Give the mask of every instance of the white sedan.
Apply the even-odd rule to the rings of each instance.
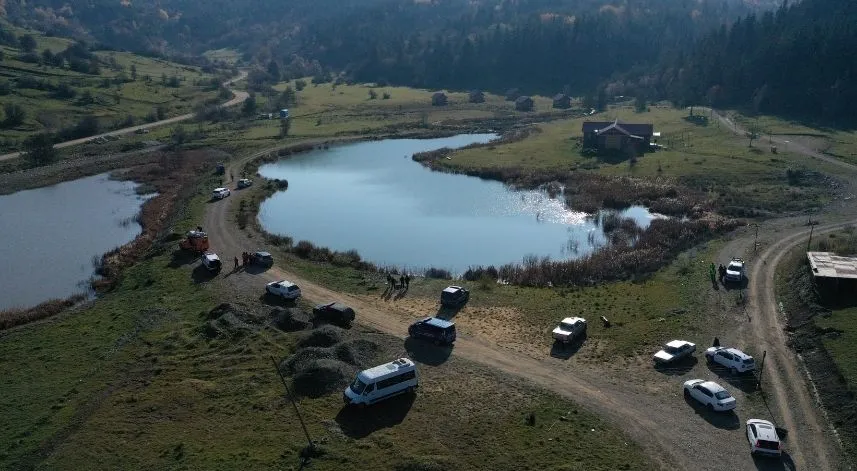
[[[692,355],[696,347],[693,343],[681,340],[673,340],[664,345],[663,349],[657,352],[653,357],[654,362],[658,364],[665,364],[675,362],[684,358]]]
[[[266,285],[266,292],[273,295],[292,300],[299,298],[301,295],[301,289],[295,284],[286,280],[271,282]]]
[[[727,411],[735,409],[736,405],[736,400],[730,393],[717,383],[700,379],[692,379],[684,383],[684,395],[694,399],[712,411]]]

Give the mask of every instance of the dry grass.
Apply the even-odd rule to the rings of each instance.
[[[56,315],[86,299],[86,295],[82,294],[78,294],[65,299],[54,299],[46,301],[34,307],[27,309],[8,309],[0,311],[0,331]]]

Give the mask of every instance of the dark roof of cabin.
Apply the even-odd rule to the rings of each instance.
[[[610,122],[593,122],[585,121],[582,126],[583,133],[585,134],[602,132],[607,130],[607,128],[619,130],[625,134],[645,137],[653,135],[653,124],[633,123],[623,123],[618,121]]]
[[[553,99],[555,101],[565,100],[570,98],[568,95],[561,93],[554,96]]]
[[[534,100],[528,96],[521,96],[516,99],[516,103],[522,103],[527,101],[531,102]]]
[[[446,96],[445,93],[441,92],[437,92],[432,95],[434,97],[444,97]]]

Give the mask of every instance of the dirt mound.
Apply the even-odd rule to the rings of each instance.
[[[308,329],[311,325],[310,318],[307,314],[296,308],[287,308],[277,307],[271,311],[270,316],[274,325],[281,330],[288,332],[293,332]]]
[[[286,359],[280,364],[280,368],[285,374],[292,375],[296,374],[304,370],[314,361],[319,360],[336,359],[335,353],[332,348],[320,347],[308,347],[298,350],[297,352]]]
[[[332,347],[336,358],[348,364],[362,368],[367,367],[374,359],[380,347],[375,343],[367,340],[359,339],[343,341]]]
[[[251,312],[239,309],[227,303],[223,303],[203,315],[207,320],[201,327],[202,334],[207,338],[211,339],[219,337],[240,337],[258,328],[258,317]]]
[[[351,366],[341,361],[328,359],[311,360],[306,366],[293,377],[293,383],[296,393],[304,396],[313,397],[319,397],[336,391],[340,391],[348,385],[356,370]]]
[[[326,325],[313,330],[305,337],[300,340],[298,344],[299,348],[314,347],[330,347],[340,342],[343,334],[343,329],[330,325]]]

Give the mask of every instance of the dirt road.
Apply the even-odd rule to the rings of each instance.
[[[667,385],[659,389],[630,383],[626,376],[631,372],[605,367],[583,367],[549,357],[537,358],[508,349],[489,338],[462,331],[454,349],[454,354],[531,382],[571,399],[586,409],[598,414],[623,430],[665,469],[711,469],[752,470],[758,467],[749,456],[740,418],[723,419],[706,416],[684,403],[681,396],[681,382],[658,380]],[[794,463],[806,464],[796,469],[833,469],[835,450],[825,451],[825,439],[815,439],[822,429],[796,366],[783,360],[791,357],[785,346],[773,303],[760,299],[758,305],[772,308],[762,311],[754,333],[769,351],[768,364],[785,371],[787,376],[768,376],[772,388],[785,388],[789,383],[793,385],[809,431],[803,433],[804,425],[781,411],[783,423],[802,440],[811,440],[813,449],[789,439],[789,450]],[[311,302],[338,300],[353,306],[357,311],[360,324],[403,338],[413,317],[385,300],[338,293],[304,279],[282,267],[275,267],[258,275],[241,272],[228,275],[227,282],[237,284],[239,289],[263,291],[265,282],[287,278],[301,286],[304,297]],[[228,261],[243,251],[263,248],[263,242],[239,230],[234,220],[233,204],[241,196],[239,191],[226,200],[210,203],[202,226],[210,233],[213,249]],[[752,291],[773,296],[773,270],[758,269],[751,276],[757,281]],[[797,229],[791,237],[767,249],[768,257],[778,254],[781,249],[801,239],[803,232]],[[786,412],[792,404],[789,396],[775,395],[775,407]],[[230,173],[239,173],[245,163],[255,156],[249,156],[230,164]]]
[[[193,118],[194,113],[186,114],[154,122],[120,129],[92,136],[63,142],[55,145],[54,148],[62,148],[82,144],[90,140],[102,137],[124,135],[138,131],[175,123],[187,120]],[[230,107],[242,103],[250,96],[247,92],[238,90],[231,90],[234,97],[221,106]],[[230,83],[244,79],[247,75],[247,71],[240,71],[239,75],[228,80],[221,85],[228,87]],[[22,152],[16,152],[0,155],[0,161],[9,160],[21,157]]]
[[[766,221],[759,235],[761,241],[769,239],[769,245],[757,256],[751,258],[751,269],[748,274],[748,325],[739,332],[742,345],[751,345],[756,351],[767,351],[763,380],[768,386],[764,389],[772,394],[774,399],[769,406],[781,426],[789,430],[790,451],[798,469],[837,469],[841,465],[841,448],[830,432],[832,427],[810,389],[797,356],[786,346],[785,321],[777,303],[775,279],[776,269],[782,258],[797,245],[806,243],[811,230],[804,217],[799,220]],[[820,160],[838,166],[851,175],[849,182],[852,187],[857,167],[784,138],[772,137],[772,141],[786,150]],[[811,231],[817,236],[857,223],[857,214],[845,204],[828,212],[827,216],[841,222],[817,226]],[[752,249],[755,236],[748,233],[743,239],[728,244],[718,256],[719,263],[727,263],[732,255],[749,252],[747,248]],[[743,136],[747,132],[731,119],[714,111],[714,115],[733,132]]]

